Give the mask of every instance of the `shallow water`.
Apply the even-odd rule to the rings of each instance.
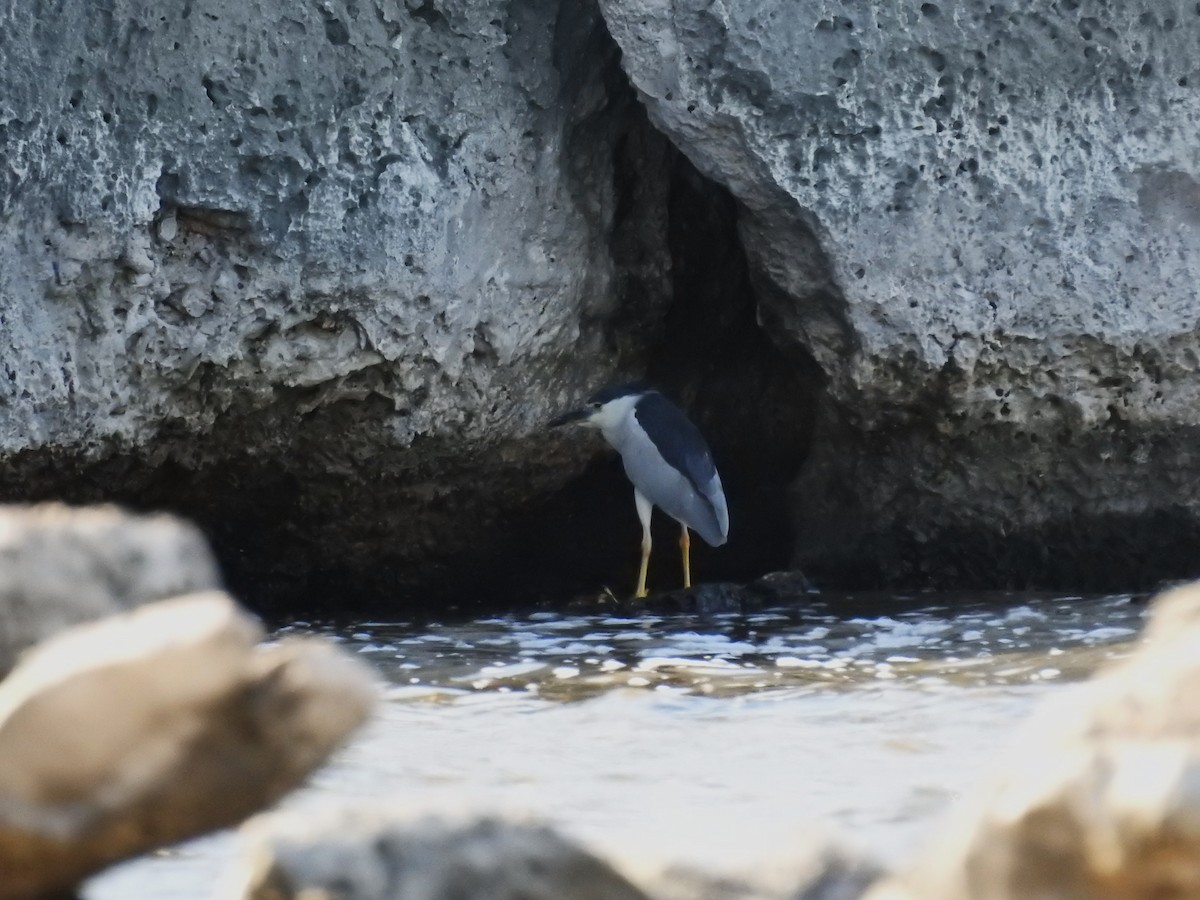
[[[291,808],[340,801],[392,801],[399,807],[485,808],[535,813],[602,852],[636,863],[674,859],[728,868],[782,857],[813,825],[845,834],[884,860],[899,859],[914,849],[934,817],[985,768],[1012,729],[1039,700],[1125,652],[1142,625],[1143,607],[1126,596],[959,595],[898,596],[841,595],[806,598],[804,608],[715,617],[536,614],[440,624],[361,622],[336,627],[294,622],[278,634],[324,633],[374,664],[388,687],[377,719],[310,784],[284,803]],[[90,898],[209,898],[236,854],[236,840],[227,834],[191,843],[158,858],[129,863],[95,880],[84,894]]]

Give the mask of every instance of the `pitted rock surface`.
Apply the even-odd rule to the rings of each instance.
[[[831,377],[831,424],[801,485],[799,559],[870,566],[877,574],[971,579],[1013,534],[1026,542],[1018,565],[996,567],[1047,579],[1079,577],[1081,556],[1106,557],[1147,544],[1146,517],[1161,516],[1195,535],[1198,504],[1191,451],[1200,397],[1197,277],[1200,273],[1200,103],[1190,51],[1200,19],[1192,3],[1095,1],[959,6],[929,2],[728,4],[600,1],[604,15],[651,120],[707,175],[729,188],[741,205],[740,229],[760,296],[760,315],[774,323],[776,340],[807,346]],[[1073,524],[1097,532],[1091,548],[1065,547],[1062,572],[1031,557],[1056,528],[1069,539]],[[957,551],[980,559],[956,563],[934,547],[958,542],[951,532],[972,534]],[[814,265],[814,242],[829,265],[828,279]]]

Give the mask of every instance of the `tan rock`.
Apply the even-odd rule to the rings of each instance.
[[[316,816],[295,812],[264,816],[245,825],[249,846],[244,872],[238,879],[235,895],[246,900],[647,900],[647,896],[613,868],[542,825],[496,818],[399,817],[379,809],[336,809]]]
[[[201,533],[192,525],[170,515],[134,515],[111,506],[76,508],[54,503],[31,506],[0,506],[0,678],[12,668],[20,652],[69,626],[121,612],[143,603],[221,587],[217,566]]]
[[[367,717],[375,691],[370,674],[357,662],[321,641],[299,640],[256,648],[261,633],[257,623],[222,593],[212,592],[147,605],[129,613],[71,629],[31,651],[0,688],[0,899],[61,892],[108,864],[162,845],[238,823],[293,788]]]
[[[1119,900],[1165,900],[1200,897],[1200,585],[1173,590],[1156,601],[1148,631],[1133,655],[1094,679],[1054,697],[1020,733],[996,773],[958,809],[942,834],[907,874],[873,890],[869,900]]]

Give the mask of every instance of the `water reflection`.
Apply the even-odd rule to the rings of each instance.
[[[650,615],[634,617],[537,613],[524,617],[486,618],[464,623],[427,625],[415,632],[411,623],[363,622],[325,632],[351,650],[367,656],[392,683],[391,700],[448,699],[472,691],[525,691],[562,701],[588,699],[616,687],[671,688],[721,697],[754,692],[836,686],[853,689],[871,681],[901,679],[926,685],[1021,684],[1082,677],[1124,649],[1121,645],[1140,630],[1143,609],[1128,596],[1028,598],[1016,606],[1002,606],[1010,594],[971,599],[940,596],[878,598],[849,595],[792,609],[703,617]],[[845,614],[865,604],[886,609],[874,615]],[[280,632],[312,631],[313,626],[302,622]]]

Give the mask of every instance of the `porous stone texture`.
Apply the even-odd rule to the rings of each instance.
[[[337,897],[343,900],[610,900],[647,900],[647,896],[608,864],[570,842],[545,825],[491,817],[418,816],[406,819],[376,809],[333,810],[320,814],[279,814],[254,820],[245,827],[249,843],[243,871],[234,877],[233,895],[248,900],[286,900],[290,898]]]
[[[206,541],[195,526],[167,514],[135,515],[113,507],[74,508],[50,503],[32,506],[0,506],[0,679],[11,669],[22,651],[70,626],[111,615],[148,602],[220,587],[220,576]]]
[[[584,438],[541,434],[542,423],[613,376],[651,376],[693,414],[711,442],[731,500],[731,543],[696,560],[703,579],[744,579],[792,561],[825,583],[1116,587],[1189,574],[1200,534],[1199,407],[1200,98],[1192,83],[1196,8],[1166,0],[1068,0],[959,7],[909,0],[866,4],[673,0],[336,0],[302,8],[277,0],[96,4],[69,0],[49,20],[20,3],[0,17],[0,187],[0,482],[4,498],[114,499],[186,512],[210,533],[233,588],[260,606],[394,601],[428,607],[553,596],[630,580],[639,533],[619,467]]]
[[[13,7],[3,23],[6,59],[0,115],[5,152],[0,208],[6,252],[0,282],[1,325],[21,338],[4,356],[0,392],[10,411],[0,435],[5,452],[119,439],[143,445],[172,419],[204,432],[233,409],[265,411],[283,396],[305,411],[375,397],[379,432],[400,443],[451,432],[464,441],[538,422],[576,389],[611,371],[603,328],[581,329],[614,313],[616,267],[607,247],[615,195],[589,188],[613,178],[612,139],[595,117],[610,98],[601,79],[577,67],[596,26],[581,6],[560,17],[556,3],[334,3],[305,7],[280,2],[214,3],[66,4],[48,40],[45,22],[33,7]],[[572,346],[590,366],[561,357]]]
[[[805,347],[829,377],[829,397],[811,460],[797,489],[797,561],[851,580],[1122,583],[1192,570],[1186,549],[1200,535],[1195,442],[1200,404],[1200,139],[1200,97],[1192,50],[1200,20],[1195,4],[1164,0],[962,4],[895,0],[866,4],[777,0],[726,4],[695,0],[600,0],[603,14],[650,119],[700,170],[734,195],[760,316],[778,343]]]
[[[1143,900],[1200,896],[1200,645],[1200,584],[1175,589],[1157,600],[1143,640],[1130,657],[1089,681],[1051,698],[1025,727],[1011,737],[992,774],[961,802],[924,852],[904,872],[867,893],[869,900],[1005,900],[1034,897],[1050,900]]]
[[[276,801],[320,764],[367,716],[374,700],[374,679],[362,664],[319,640],[290,640],[258,649],[261,627],[222,593],[212,592],[145,605],[136,611],[70,629],[34,649],[0,686],[0,899],[63,896],[83,878],[116,861],[239,822]]]

